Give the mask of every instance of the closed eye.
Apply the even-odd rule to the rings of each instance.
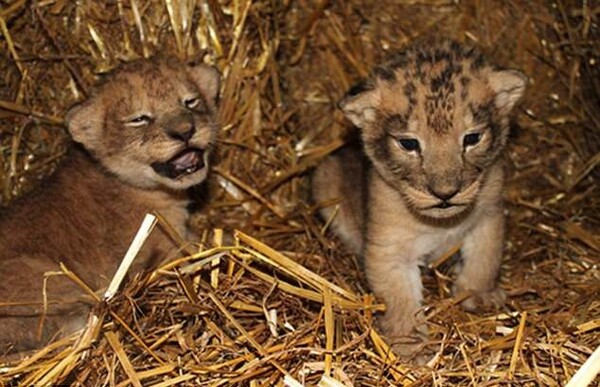
[[[195,96],[185,99],[184,102],[185,106],[190,109],[194,109],[198,107],[202,101],[200,97],[199,96]]]
[[[148,125],[152,120],[152,117],[146,114],[141,114],[132,117],[126,120],[126,124],[127,126],[136,127],[140,127]]]

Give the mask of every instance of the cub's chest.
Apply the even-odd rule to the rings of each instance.
[[[447,252],[462,241],[466,235],[472,228],[476,226],[470,218],[451,228],[428,227],[424,227],[419,234],[414,236],[413,253],[418,260],[420,265],[424,265],[438,258],[443,254]]]
[[[185,238],[187,234],[187,222],[189,218],[189,212],[187,208],[189,200],[182,195],[174,198],[170,195],[159,193],[152,193],[154,194],[141,195],[140,201],[149,213],[156,211],[180,236]]]

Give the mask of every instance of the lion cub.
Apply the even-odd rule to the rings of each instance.
[[[5,304],[0,307],[0,351],[11,343],[16,350],[34,348],[58,333],[67,333],[81,326],[89,309],[83,302],[81,289],[65,276],[49,276],[44,290],[45,273],[60,271],[59,262],[63,263],[95,290],[105,287],[112,277],[146,213],[157,210],[181,235],[185,235],[189,201],[185,190],[204,181],[207,175],[209,156],[215,140],[217,126],[215,118],[219,78],[217,70],[204,65],[191,66],[172,59],[142,60],[125,65],[112,74],[94,90],[89,98],[69,111],[66,120],[70,135],[84,147],[73,146],[54,174],[36,191],[17,200],[0,213],[0,299]],[[137,257],[135,270],[142,269],[163,258],[174,245],[165,232],[156,230]],[[47,310],[42,309],[45,294]]]
[[[504,296],[496,284],[502,257],[504,226],[502,198],[503,176],[501,154],[509,134],[509,114],[525,90],[526,78],[519,71],[497,69],[489,64],[478,51],[450,41],[430,46],[421,45],[396,54],[374,70],[367,80],[350,90],[339,106],[349,120],[359,128],[366,158],[360,152],[347,148],[327,158],[316,170],[313,179],[313,195],[317,203],[341,197],[339,212],[332,224],[333,231],[356,253],[364,256],[366,273],[372,289],[388,306],[381,323],[384,333],[395,342],[394,350],[401,355],[409,355],[415,350],[414,339],[427,335],[418,313],[423,299],[419,267],[461,242],[462,267],[455,284],[455,294],[469,294],[463,305],[470,309],[479,304],[501,304]],[[333,208],[325,208],[321,214],[326,218],[333,216]]]

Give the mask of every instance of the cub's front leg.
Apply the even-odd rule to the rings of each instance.
[[[413,356],[428,332],[421,316],[418,315],[422,301],[422,285],[417,261],[408,256],[403,255],[402,248],[394,244],[389,245],[381,244],[376,241],[369,241],[366,247],[365,262],[366,273],[371,287],[377,297],[386,304],[386,311],[379,322],[384,334],[390,341],[395,354],[405,357]]]
[[[455,284],[455,294],[460,295],[466,293],[470,295],[462,304],[465,309],[473,310],[479,307],[487,308],[501,306],[504,302],[505,296],[503,291],[497,287],[499,272],[501,266],[504,235],[504,219],[501,206],[497,206],[491,211],[481,215],[481,218],[471,231],[465,236],[461,250],[463,265]]]
[[[405,357],[414,355],[420,344],[427,335],[425,323],[419,314],[423,298],[419,264],[422,253],[416,240],[421,231],[415,223],[410,221],[411,217],[399,194],[375,175],[371,179],[370,191],[378,194],[372,195],[368,213],[369,220],[367,229],[364,254],[366,274],[371,288],[378,298],[386,304],[386,311],[380,321],[381,328],[392,344],[392,348],[396,354]]]

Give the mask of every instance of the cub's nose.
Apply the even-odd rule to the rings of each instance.
[[[454,197],[459,191],[459,188],[455,187],[430,187],[432,186],[428,187],[430,193],[434,196],[442,200],[443,201],[447,201]]]
[[[167,130],[167,134],[172,138],[184,142],[188,142],[192,137],[195,133],[195,127],[193,123],[189,122],[184,122],[168,129]]]

